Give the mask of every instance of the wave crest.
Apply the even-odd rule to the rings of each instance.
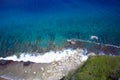
[[[30,55],[33,53],[21,53],[19,57],[19,59],[16,55],[5,57],[7,58],[2,58],[1,56],[0,60],[7,60],[20,61],[18,62],[22,61],[27,62],[28,61],[38,63],[50,63],[56,61],[58,61],[64,58],[71,56],[76,53],[80,53],[78,54],[83,57],[81,58],[82,60],[83,61],[87,59],[87,56],[83,54],[87,54],[85,53],[87,52],[82,49],[78,49],[74,50],[70,49],[65,49],[63,50],[55,52],[53,51],[48,52],[43,55],[40,55],[40,54],[36,56],[37,55]]]

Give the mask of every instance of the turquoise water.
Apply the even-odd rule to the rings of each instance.
[[[46,1],[38,0],[33,0],[27,1],[29,0],[23,0],[19,1],[15,0],[10,1],[8,0],[4,0],[6,1],[1,1],[0,10],[0,56],[9,55],[15,53],[31,51],[34,52],[44,50],[40,48],[49,49],[47,48],[53,49],[57,47],[58,46],[63,46],[66,40],[69,39],[75,39],[90,40],[90,36],[94,35],[99,37],[99,42],[102,43],[112,44],[120,46],[120,36],[119,38],[120,32],[120,5],[119,7],[120,2],[116,0],[115,1],[111,0],[109,2],[101,0],[96,1],[92,0],[88,1],[89,0],[78,1],[80,0],[44,0]]]

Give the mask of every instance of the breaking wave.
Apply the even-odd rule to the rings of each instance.
[[[63,49],[65,50],[57,51],[58,52],[52,51],[48,52],[43,55],[37,54],[39,55],[34,55],[31,53],[21,53],[19,57],[15,55],[6,57],[4,58],[0,57],[0,60],[9,60],[16,61],[21,62],[19,61],[27,62],[28,61],[38,63],[50,63],[56,61],[58,61],[64,58],[71,56],[76,53],[80,53],[79,54],[81,57],[81,61],[83,61],[87,60],[88,56],[86,54],[87,51],[85,51],[81,49],[71,50],[73,49]]]

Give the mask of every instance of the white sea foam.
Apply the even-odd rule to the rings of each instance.
[[[90,37],[90,39],[94,39],[98,40],[99,38],[96,36],[94,35]]]
[[[49,63],[54,61],[58,61],[66,57],[70,56],[75,53],[77,52],[77,50],[67,49],[59,51],[56,52],[52,51],[48,52],[43,55],[39,55],[35,56],[36,55],[32,55],[29,53],[21,53],[20,57],[19,58],[15,55],[11,56],[9,56],[5,58],[0,57],[0,60],[6,60],[21,61],[25,61],[23,62],[29,61],[37,63]],[[82,57],[81,56],[82,61],[86,60],[87,58],[88,57],[84,55],[84,50],[81,49],[79,52],[79,53]]]

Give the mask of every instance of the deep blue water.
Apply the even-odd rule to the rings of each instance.
[[[14,52],[18,52],[30,50],[35,51],[41,47],[45,47],[51,45],[55,45],[59,46],[63,45],[65,40],[70,39],[75,39],[90,40],[90,35],[95,35],[99,37],[99,42],[101,43],[105,43],[117,45],[119,46],[120,44],[120,15],[120,1],[118,0],[108,0],[110,1],[104,0],[0,0],[0,53],[1,55],[6,54],[10,54]]]

